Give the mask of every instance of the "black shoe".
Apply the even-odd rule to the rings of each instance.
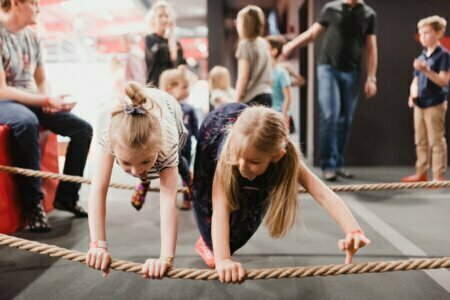
[[[324,171],[323,174],[323,179],[327,181],[333,182],[337,180],[337,176],[335,171]]]
[[[344,169],[340,169],[336,171],[336,175],[347,179],[351,179],[355,177],[354,176],[353,174],[349,172]]]
[[[87,218],[88,216],[87,212],[80,206],[76,203],[72,205],[64,203],[58,202],[60,201],[55,201],[54,204],[54,208],[60,210],[70,212],[74,214],[76,218]]]
[[[51,227],[49,223],[48,222],[46,214],[41,203],[40,202],[37,204],[33,205],[30,209],[27,222],[26,230],[30,231],[31,232],[40,233],[47,232],[51,231]]]

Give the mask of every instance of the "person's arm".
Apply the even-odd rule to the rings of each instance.
[[[411,108],[413,108],[415,104],[415,100],[418,96],[418,77],[416,76],[415,75],[410,86],[410,91],[408,99],[408,106]]]
[[[287,86],[283,88],[284,102],[282,108],[282,113],[286,120],[286,121],[288,125],[289,119],[289,111],[291,103],[291,93],[290,88],[291,87]]]
[[[329,214],[341,228],[344,233],[346,234],[345,245],[340,244],[341,250],[346,250],[346,263],[351,263],[352,257],[357,250],[371,242],[363,234],[360,226],[345,203],[314,174],[310,171],[304,163],[300,161],[300,166],[298,174],[298,181]]]
[[[430,79],[432,82],[441,87],[448,87],[449,85],[450,76],[450,72],[446,71],[441,71],[438,73],[435,72],[428,67],[428,68],[423,71],[422,71],[428,79]]]
[[[178,218],[178,214],[176,204],[176,200],[178,177],[178,167],[168,167],[160,173],[160,222],[161,246],[159,259],[147,259],[143,266],[142,270],[144,278],[154,278],[159,279],[163,278],[166,273],[173,265],[173,260],[175,256],[175,251],[177,238]]]
[[[114,157],[106,152],[101,151],[98,157],[98,164],[95,169],[92,179],[88,204],[89,218],[89,227],[91,242],[106,241],[106,230],[105,226],[106,210],[106,199],[113,167]],[[104,276],[108,275],[110,257],[107,249],[92,247],[89,250],[86,256],[86,264],[90,267],[102,270]]]
[[[284,45],[282,51],[282,57],[287,58],[292,51],[296,48],[298,47],[302,47],[316,40],[318,36],[319,36],[324,32],[326,28],[317,22],[315,22],[310,28],[289,42]]]
[[[216,271],[218,272],[220,281],[228,283],[231,282],[240,282],[244,281],[245,271],[240,263],[232,261],[230,248],[229,209],[226,199],[225,192],[220,179],[220,171],[217,167],[213,180],[212,201],[213,211],[211,225],[211,230],[215,261],[216,263]]]
[[[51,93],[51,88],[46,76],[46,73],[44,67],[41,66],[36,68],[34,76],[36,84],[40,93],[44,95],[50,95]]]
[[[236,100],[241,101],[245,93],[248,83],[249,79],[250,65],[249,61],[245,59],[239,59],[238,62],[238,73],[236,85]]]
[[[178,50],[177,43],[175,35],[175,22],[170,23],[170,27],[168,37],[168,46],[170,55],[170,59],[173,64],[176,64],[178,56]]]
[[[377,39],[375,34],[370,34],[366,36],[365,49],[365,59],[367,71],[367,77],[364,89],[366,97],[369,98],[375,96],[377,92],[376,77],[377,68],[378,62],[378,58]]]

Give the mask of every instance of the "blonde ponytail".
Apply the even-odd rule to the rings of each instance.
[[[162,136],[160,122],[158,117],[161,113],[158,103],[147,94],[145,89],[141,87],[139,83],[131,81],[125,85],[125,93],[126,95],[125,104],[120,104],[112,111],[112,115],[109,129],[111,148],[118,144],[124,147],[128,147],[132,149],[146,149],[153,154],[161,150]]]

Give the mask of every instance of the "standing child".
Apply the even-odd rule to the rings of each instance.
[[[183,210],[189,210],[191,207],[191,201],[192,174],[190,168],[192,153],[192,137],[197,139],[198,129],[198,120],[194,108],[184,101],[189,95],[189,84],[184,70],[178,69],[171,69],[163,72],[160,78],[160,88],[173,96],[179,103],[183,112],[183,125],[187,128],[188,134],[186,142],[180,153],[179,173],[183,180],[183,186],[187,187],[189,191],[183,194],[183,201],[180,208]]]
[[[289,74],[287,70],[279,64],[277,60],[281,53],[283,45],[285,44],[284,38],[281,36],[269,36],[265,38],[269,42],[272,61],[272,108],[281,113],[285,119],[286,125],[289,129],[290,110],[291,98],[291,93],[290,89],[291,83]]]
[[[178,218],[176,204],[176,197],[178,178],[178,153],[184,142],[186,135],[186,130],[182,123],[182,115],[180,107],[172,97],[166,93],[154,88],[143,88],[137,83],[131,82],[125,87],[126,103],[117,106],[112,113],[109,128],[104,134],[100,142],[102,148],[93,177],[89,200],[89,223],[91,242],[90,248],[86,256],[86,264],[93,268],[102,270],[105,277],[109,270],[108,264],[110,260],[106,240],[105,216],[106,212],[106,196],[114,162],[131,175],[140,179],[141,183],[131,203],[138,209],[142,206],[150,180],[160,177],[161,253],[159,259],[149,259],[144,263],[142,271],[146,278],[162,278],[167,270],[172,266],[176,246]]]
[[[193,206],[201,235],[194,248],[209,267],[216,267],[222,282],[242,282],[245,273],[241,264],[232,260],[231,255],[248,241],[256,231],[265,215],[265,223],[271,236],[276,238],[284,236],[294,224],[297,211],[298,184],[302,185],[333,218],[346,234],[346,239],[339,242],[339,247],[347,252],[346,263],[350,263],[352,256],[357,250],[370,242],[365,236],[360,227],[343,201],[317,178],[303,163],[298,149],[290,140],[283,116],[272,109],[262,106],[248,107],[240,102],[221,106],[209,114],[200,128],[194,169]]]
[[[236,21],[236,27],[239,38],[239,44],[235,55],[238,60],[238,67],[236,89],[236,97],[238,101],[245,103],[249,105],[256,104],[261,104],[270,107],[272,103],[272,99],[271,95],[272,91],[270,56],[267,43],[262,37],[264,30],[265,19],[263,11],[258,6],[250,5],[239,11]]]
[[[222,105],[229,103],[236,102],[236,94],[235,90],[231,86],[231,78],[228,69],[222,66],[216,66],[211,69],[208,77],[210,92],[210,103],[213,108],[217,108]]]
[[[449,89],[450,71],[450,55],[449,51],[440,45],[439,41],[445,32],[446,22],[444,18],[437,16],[433,16],[418,21],[418,29],[421,43],[425,48],[420,56],[413,62],[414,72],[414,77],[410,89],[408,104],[410,108],[414,108],[414,119],[416,154],[417,155],[416,166],[416,174],[402,178],[402,182],[409,182],[428,181],[427,173],[430,166],[430,153],[431,159],[433,180],[445,180],[445,175],[447,167],[447,144],[445,136],[445,117],[448,105],[447,98]]]

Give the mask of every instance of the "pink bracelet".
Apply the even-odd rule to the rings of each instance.
[[[90,248],[100,248],[107,249],[108,247],[107,242],[105,241],[97,240],[99,241],[94,241],[89,244]]]
[[[352,231],[346,234],[358,234],[365,235],[363,231],[364,230],[358,229],[353,231]]]

